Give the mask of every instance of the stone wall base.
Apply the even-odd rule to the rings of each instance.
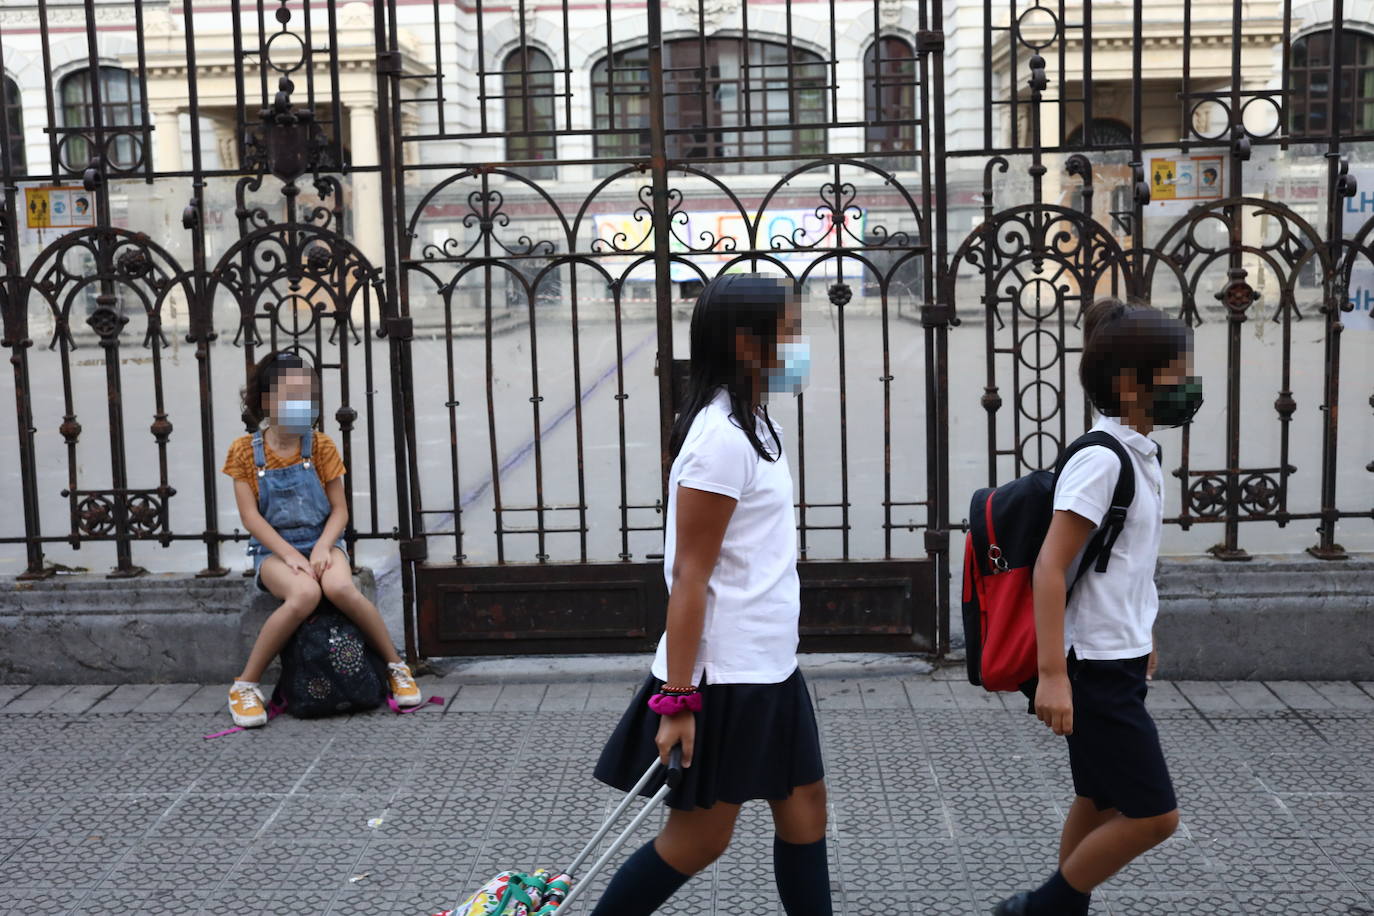
[[[1160,678],[1208,680],[1374,680],[1374,556],[1358,555],[1340,562],[1290,556],[1259,557],[1247,562],[1223,562],[1212,559],[1169,559],[1161,563],[1158,579],[1160,611],[1155,630]]]
[[[277,603],[239,575],[214,580],[169,573],[121,581],[92,576],[63,577],[35,583],[0,578],[0,684],[225,683],[238,674],[259,628]],[[1178,680],[1374,680],[1374,556],[1358,556],[1342,562],[1283,556],[1229,564],[1208,558],[1164,560],[1159,571],[1160,614],[1154,631],[1160,654],[1159,678]],[[359,574],[359,587],[375,600],[375,584],[370,570]]]
[[[238,675],[264,620],[280,604],[241,575],[202,579],[184,574],[165,574],[120,581],[85,575],[30,582],[0,578],[0,683],[34,684],[227,683]],[[364,570],[355,578],[363,592],[376,599],[372,571]],[[275,670],[266,679],[275,681]]]

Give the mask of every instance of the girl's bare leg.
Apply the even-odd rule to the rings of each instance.
[[[281,651],[290,637],[300,625],[318,606],[322,594],[319,585],[312,576],[291,569],[277,556],[269,556],[262,565],[260,571],[262,581],[271,594],[284,602],[269,617],[260,631],[241,674],[239,680],[257,683],[270,663]]]
[[[324,573],[321,580],[324,595],[343,613],[358,626],[366,638],[389,664],[401,661],[378,609],[354,584],[351,568],[347,555],[335,546],[332,550],[333,563]]]

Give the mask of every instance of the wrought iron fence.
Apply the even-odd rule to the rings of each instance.
[[[241,371],[266,347],[298,348],[324,371],[327,422],[349,465],[350,550],[377,544],[374,562],[397,556],[410,650],[420,568],[650,564],[660,550],[667,439],[689,305],[701,284],[722,270],[763,270],[795,282],[817,350],[817,379],[807,394],[778,410],[794,457],[802,554],[870,576],[866,561],[928,562],[919,601],[931,649],[947,647],[951,542],[968,488],[1049,464],[1088,418],[1072,378],[1081,306],[1107,292],[1145,297],[1195,323],[1209,401],[1198,425],[1163,438],[1174,483],[1169,522],[1182,530],[1217,530],[1216,557],[1238,560],[1279,542],[1239,533],[1316,522],[1316,556],[1343,557],[1341,539],[1369,545],[1374,444],[1366,298],[1374,295],[1374,220],[1353,213],[1374,133],[1374,32],[1357,24],[1365,4],[1179,4],[1177,21],[1142,4],[838,0],[671,0],[623,18],[624,4],[259,0],[192,15],[191,4],[82,2],[9,6],[0,16],[3,346],[10,351],[16,423],[0,440],[4,491],[20,509],[0,532],[26,578],[50,575],[77,548],[113,549],[114,576],[200,543],[203,575],[224,575],[223,544],[241,539],[218,463],[233,434]]]
[[[979,295],[985,313],[988,476],[1048,465],[1079,424],[1068,419],[1075,386],[1067,383],[1078,315],[1086,300],[1107,293],[1144,298],[1189,320],[1202,341],[1216,321],[1224,322],[1224,343],[1202,370],[1209,378],[1209,406],[1172,444],[1179,495],[1168,521],[1183,528],[1217,523],[1222,537],[1209,551],[1221,559],[1247,559],[1238,531],[1241,523],[1316,520],[1319,539],[1310,552],[1331,559],[1346,555],[1334,536],[1340,520],[1371,518],[1366,461],[1374,445],[1366,415],[1346,425],[1357,438],[1344,453],[1338,446],[1342,343],[1353,318],[1357,351],[1368,355],[1366,280],[1351,281],[1367,268],[1367,220],[1351,231],[1344,213],[1359,191],[1353,170],[1368,160],[1374,125],[1360,54],[1374,37],[1354,19],[1369,11],[1340,2],[1304,5],[1297,20],[1291,4],[1264,10],[1235,3],[1181,4],[1178,22],[1150,15],[1141,1],[1104,23],[1094,21],[1094,4],[1010,4],[1000,19],[988,3],[983,27],[985,91],[981,143],[951,153],[983,166],[982,222],[962,243],[943,275],[943,298],[955,305]],[[1178,66],[1164,92],[1149,84],[1144,55],[1176,50]],[[1282,173],[1312,172],[1307,158],[1322,164],[1305,197],[1281,180]],[[1028,178],[1028,202],[995,187],[1010,170]],[[1278,328],[1277,355],[1245,332],[1259,322]],[[1297,459],[1293,430],[1300,419],[1318,446]],[[1147,116],[1147,103],[1159,103],[1168,95],[1176,116]],[[1156,199],[1162,190],[1187,202],[1171,213]],[[1315,372],[1321,377],[1297,398],[1294,378]],[[1260,434],[1254,420],[1267,407],[1277,422]],[[1103,84],[1118,91],[1113,110],[1102,106]],[[1100,195],[1103,172],[1113,172],[1110,202]],[[1292,498],[1298,481],[1317,484],[1302,500]],[[1096,74],[1124,66],[1134,76],[1125,80]],[[1270,73],[1257,81],[1254,64],[1263,54]],[[1336,497],[1342,468],[1346,483],[1344,511]],[[1181,191],[1184,166],[1195,170],[1186,194]],[[965,264],[982,284],[960,283]],[[1202,53],[1210,53],[1205,79],[1196,72]],[[1227,54],[1205,49],[1222,42]]]
[[[22,102],[4,125],[1,311],[13,372],[15,422],[4,439],[6,496],[19,508],[0,541],[26,551],[20,578],[51,576],[74,550],[114,546],[114,578],[140,575],[156,544],[181,569],[196,560],[178,547],[201,542],[201,576],[225,575],[223,545],[243,539],[219,464],[240,420],[238,391],[245,371],[267,347],[297,350],[321,370],[325,413],[348,466],[349,549],[365,539],[394,539],[405,524],[406,480],[387,465],[404,466],[404,442],[393,433],[399,348],[382,338],[395,311],[381,281],[381,268],[354,244],[359,211],[345,204],[369,169],[350,159],[342,141],[344,89],[360,90],[357,62],[366,62],[360,86],[376,88],[371,12],[366,16],[366,51],[345,61],[343,40],[359,32],[334,3],[234,3],[217,18],[183,5],[150,2],[10,5],[0,20],[0,68]]]

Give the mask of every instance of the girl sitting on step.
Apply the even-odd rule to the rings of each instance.
[[[235,500],[244,525],[250,534],[248,553],[253,559],[256,584],[283,602],[264,623],[242,672],[229,691],[229,709],[238,727],[259,727],[267,722],[264,696],[258,683],[266,667],[325,597],[354,622],[387,663],[390,691],[400,707],[413,707],[421,702],[420,689],[393,645],[378,609],[354,584],[343,535],[349,518],[342,479],[346,469],[331,437],[316,429],[319,416],[319,384],[315,372],[295,353],[276,350],[254,365],[243,393],[245,417],[257,426],[257,432],[239,437],[230,446],[222,471],[234,479]]]

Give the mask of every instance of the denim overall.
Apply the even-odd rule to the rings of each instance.
[[[267,469],[262,432],[253,432],[252,444],[258,484],[258,508],[265,520],[288,543],[307,557],[319,539],[331,510],[326,494],[311,461],[313,431],[301,436],[300,462],[283,468]],[[262,564],[271,553],[256,537],[250,536],[246,553],[253,558],[255,578],[259,588],[266,590],[259,575]],[[347,549],[341,535],[336,544],[340,549]]]

